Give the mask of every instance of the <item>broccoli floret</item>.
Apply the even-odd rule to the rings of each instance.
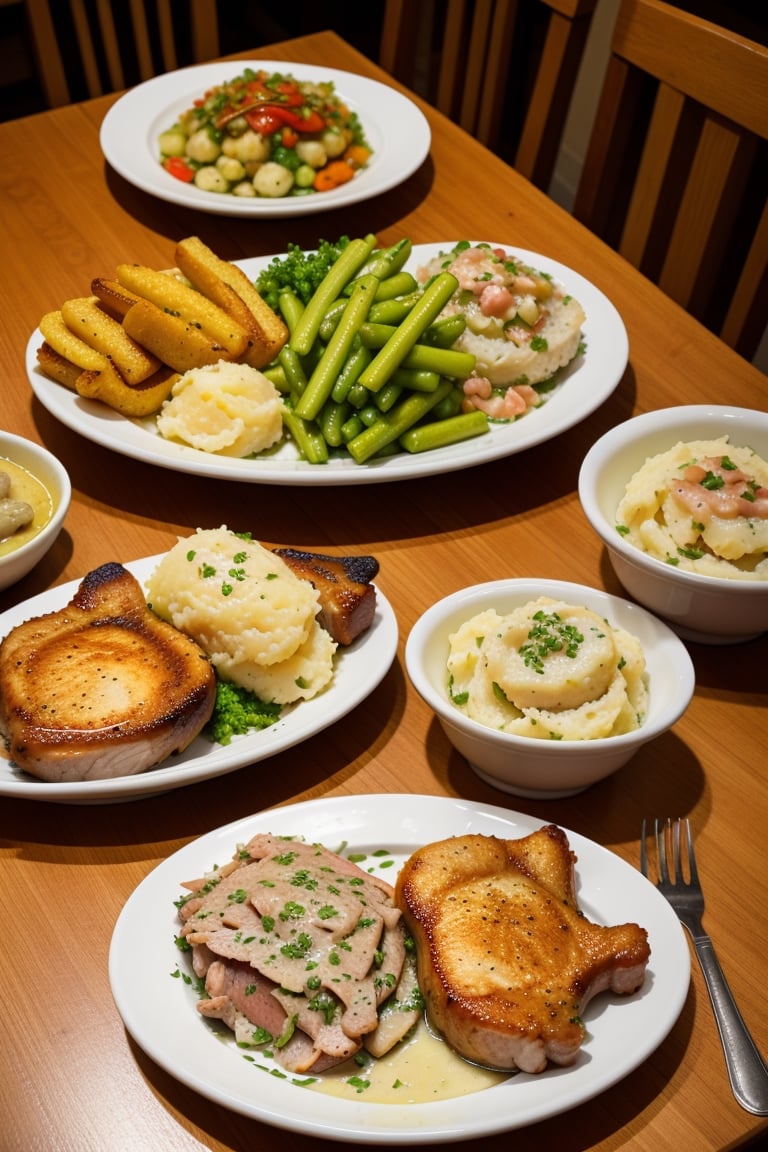
[[[212,716],[204,728],[204,735],[209,739],[222,745],[229,745],[233,736],[243,734],[252,729],[262,729],[270,726],[280,717],[281,705],[262,701],[251,691],[227,681],[217,678],[216,702]]]
[[[282,288],[290,288],[304,304],[308,303],[314,292],[338,257],[349,243],[349,236],[343,236],[334,242],[319,239],[316,251],[305,251],[297,244],[287,244],[287,255],[274,257],[254,282],[256,289],[273,310],[277,311],[279,294]]]

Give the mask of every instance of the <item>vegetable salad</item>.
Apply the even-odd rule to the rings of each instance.
[[[158,139],[161,163],[170,175],[205,191],[251,198],[314,195],[347,183],[370,159],[371,151],[356,113],[350,111],[336,94],[333,82],[304,82],[290,75],[247,68],[232,80],[214,87],[179,116],[175,124],[161,133]]]

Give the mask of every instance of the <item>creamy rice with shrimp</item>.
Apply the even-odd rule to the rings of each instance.
[[[513,420],[543,401],[535,386],[549,381],[578,355],[582,346],[582,326],[586,318],[582,305],[549,276],[533,268],[512,253],[486,244],[472,245],[463,242],[430,261],[418,274],[423,283],[440,271],[450,271],[460,283],[442,315],[464,314],[467,327],[453,347],[475,355],[475,369],[464,385],[464,410],[481,409],[493,420]]]

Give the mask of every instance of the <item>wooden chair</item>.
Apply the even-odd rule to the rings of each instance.
[[[179,7],[170,0],[129,0],[73,0],[51,3],[47,0],[26,0],[28,22],[37,58],[41,83],[47,104],[52,107],[124,88],[185,64],[211,59],[220,53],[216,0],[189,0],[182,5],[184,20],[178,18]]]
[[[768,50],[761,45],[658,0],[621,0],[603,87],[574,204],[574,215],[607,241],[672,297],[749,360],[754,356],[767,323],[768,255],[768,154]]]
[[[597,0],[447,0],[447,5],[416,0],[386,0],[378,61],[392,75],[422,95],[488,147],[507,158],[527,178],[546,190],[550,185],[574,86]]]

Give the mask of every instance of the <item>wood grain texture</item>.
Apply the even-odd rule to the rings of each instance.
[[[258,1124],[211,1103],[163,1073],[127,1036],[112,1001],[106,968],[111,932],[123,903],[153,867],[191,839],[254,811],[316,797],[384,792],[442,795],[497,804],[573,829],[637,865],[641,818],[690,813],[707,894],[706,924],[757,1043],[768,1052],[765,830],[768,825],[768,792],[765,785],[766,640],[720,649],[691,645],[697,680],[695,700],[672,732],[642,751],[616,775],[576,798],[548,802],[515,800],[479,782],[407,683],[402,645],[418,615],[440,597],[475,581],[534,575],[585,583],[622,593],[581,512],[576,491],[579,464],[595,437],[633,413],[693,401],[766,407],[765,379],[572,218],[442,116],[425,108],[434,134],[430,158],[404,185],[373,201],[319,217],[257,222],[188,213],[130,187],[107,168],[98,147],[98,128],[112,96],[0,126],[5,163],[0,167],[3,326],[0,344],[3,426],[48,445],[69,467],[75,492],[64,532],[47,558],[23,583],[0,594],[0,610],[111,560],[129,561],[166,550],[178,536],[226,522],[277,546],[373,552],[381,563],[378,583],[396,609],[401,637],[397,660],[376,693],[327,732],[261,766],[134,803],[90,807],[3,800],[0,806],[0,906],[4,1009],[0,1016],[0,1146],[3,1152],[54,1149],[58,1152],[188,1152],[202,1148],[217,1152],[314,1152],[316,1140]],[[168,267],[177,240],[196,233],[227,259],[282,252],[289,241],[312,246],[320,236],[361,235],[372,228],[384,244],[408,235],[415,244],[472,237],[535,250],[578,270],[612,298],[630,332],[630,364],[616,392],[595,414],[551,443],[476,469],[409,482],[335,490],[258,487],[177,474],[125,459],[59,425],[34,399],[24,369],[24,349],[42,314],[124,260]],[[554,1147],[569,1152],[669,1152],[687,1146],[705,1152],[735,1147],[766,1128],[733,1101],[703,981],[694,965],[690,995],[667,1040],[634,1074],[587,1104],[511,1136],[518,1152]],[[333,34],[324,33],[243,54],[385,75]],[[478,1141],[493,1152],[509,1149],[509,1134]]]

